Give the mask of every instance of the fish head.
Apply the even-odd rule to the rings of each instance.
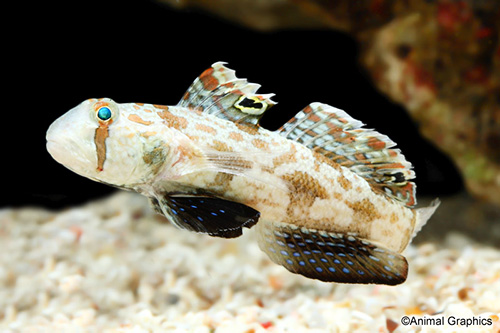
[[[163,132],[169,129],[151,118],[141,117],[140,111],[132,107],[136,104],[119,104],[108,98],[86,100],[63,115],[51,124],[46,135],[48,151],[55,160],[79,175],[101,182],[118,187],[129,188],[146,183],[152,179],[161,168],[169,152],[169,147],[164,140],[169,137]],[[156,116],[151,113],[150,117]]]

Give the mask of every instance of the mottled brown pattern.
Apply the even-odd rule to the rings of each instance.
[[[276,146],[280,146],[280,142],[277,141],[273,139],[272,138],[271,143],[272,145]]]
[[[392,214],[391,212],[390,220],[389,220],[391,224],[393,224],[397,223],[399,219],[398,219],[397,215],[393,212]]]
[[[272,167],[262,166],[261,167],[262,172],[273,174],[274,173],[274,169]]]
[[[225,173],[217,173],[217,174],[212,182],[207,183],[207,188],[209,188],[214,195],[218,195],[223,196],[228,192],[230,185],[230,184],[234,177],[234,175]]]
[[[187,135],[193,142],[198,143],[202,141],[202,138],[198,137],[200,136],[191,135]]]
[[[283,164],[288,163],[295,163],[297,162],[296,155],[297,150],[296,150],[295,146],[292,145],[289,152],[283,154],[273,159],[273,164],[275,168]]]
[[[404,250],[411,240],[411,239],[416,222],[416,214],[414,214],[413,217],[411,224],[412,228],[408,230],[404,233],[403,234],[402,233],[403,239],[401,242],[401,248],[398,250],[400,251]]]
[[[257,134],[259,130],[259,126],[255,125],[238,123],[235,123],[238,129],[244,132],[252,135],[256,135]]]
[[[314,158],[320,163],[324,163],[332,167],[337,170],[341,170],[341,166],[338,164],[334,162],[329,158],[328,158],[321,154],[314,151],[313,152]]]
[[[260,139],[253,139],[252,142],[253,145],[257,148],[267,151],[269,151],[269,144],[266,142]]]
[[[316,172],[320,172],[321,163],[319,161],[315,160],[314,163],[314,171]]]
[[[165,111],[169,109],[169,107],[164,105],[153,104],[154,107],[158,109],[163,110]]]
[[[243,137],[240,133],[234,132],[230,132],[229,137],[231,139],[235,141],[241,142],[242,140],[243,142]]]
[[[144,125],[151,125],[152,123],[151,121],[147,121],[143,119],[139,116],[135,114],[130,114],[128,117],[129,120],[134,122],[137,123]]]
[[[376,219],[380,218],[382,216],[378,210],[373,204],[370,200],[365,198],[365,199],[355,202],[345,201],[346,205],[352,209],[354,214],[354,221],[361,223],[369,223]]]
[[[210,146],[214,149],[218,151],[225,152],[230,152],[234,150],[231,148],[225,143],[221,141],[217,140],[213,140]]]
[[[153,131],[148,131],[144,132],[141,132],[140,135],[145,138],[148,138],[157,134],[157,132]]]
[[[215,135],[217,134],[217,131],[212,127],[207,125],[201,124],[200,125],[199,123],[195,125],[195,129],[206,132],[210,134]]]
[[[283,175],[282,177],[291,188],[290,197],[290,201],[288,207],[288,211],[289,213],[293,212],[294,208],[298,206],[309,207],[313,204],[316,198],[324,199],[328,199],[328,191],[314,178],[305,172],[299,171],[293,172],[295,173]]]
[[[183,129],[187,128],[188,122],[185,118],[173,115],[172,113],[166,110],[165,110],[161,112],[158,112],[158,114],[162,119],[166,121],[167,125],[168,126],[180,130],[178,129]]]
[[[342,195],[340,193],[336,192],[335,192],[332,194],[333,198],[334,198],[340,201],[341,199],[342,201]]]
[[[339,175],[337,178],[337,182],[340,184],[343,189],[347,191],[351,189],[352,187],[352,183],[342,175]]]

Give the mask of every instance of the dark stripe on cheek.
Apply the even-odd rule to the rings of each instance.
[[[100,125],[96,130],[94,140],[96,146],[97,160],[97,171],[103,171],[103,166],[106,159],[106,148],[105,141],[106,139],[109,135],[109,123],[105,123],[107,124],[100,124]]]

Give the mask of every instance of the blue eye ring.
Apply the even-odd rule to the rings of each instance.
[[[112,112],[110,108],[105,106],[101,107],[97,110],[97,116],[100,120],[104,121],[108,121],[112,116]]]

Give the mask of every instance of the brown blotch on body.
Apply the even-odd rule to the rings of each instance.
[[[373,204],[370,200],[365,198],[365,199],[355,202],[345,201],[346,205],[352,209],[354,214],[354,221],[364,223],[369,223],[376,219],[380,218],[382,216],[378,210]]]
[[[400,248],[398,251],[400,252],[404,250],[409,243],[411,239],[412,233],[410,230],[406,230],[406,232],[403,232],[403,239],[402,239]]]
[[[235,132],[230,132],[229,137],[231,139],[239,142],[244,140],[243,139],[243,138],[242,134]]]
[[[336,192],[333,193],[333,198],[337,199],[337,200],[341,201],[343,197],[340,193]]]
[[[234,176],[235,175],[231,174],[219,172],[215,177],[214,180],[206,184],[206,190],[215,195],[218,195],[222,197],[229,191],[231,181],[233,180]]]
[[[153,108],[154,107],[157,109],[163,110],[165,111],[169,109],[168,106],[163,105],[153,104]]]
[[[231,148],[225,143],[221,141],[215,140],[214,139],[211,145],[210,143],[211,148],[212,148],[218,151],[225,152],[230,152],[234,150]]]
[[[202,124],[196,124],[195,127],[195,129],[209,133],[215,135],[217,134],[217,131],[212,127]]]
[[[253,138],[252,143],[256,148],[262,149],[268,151],[269,151],[269,144],[266,142],[260,139],[254,139]]]
[[[389,220],[391,224],[394,224],[398,222],[399,220],[398,215],[393,212],[392,214],[391,212],[390,219],[391,220]]]
[[[295,163],[297,162],[296,155],[296,151],[297,153],[296,146],[292,145],[289,152],[283,154],[273,159],[273,164],[275,168],[283,164],[288,163]]]
[[[313,151],[314,158],[319,162],[322,163],[326,164],[337,170],[341,170],[341,166],[330,159],[321,154],[317,152]]]
[[[256,135],[257,134],[259,130],[259,126],[250,124],[235,123],[235,124],[237,127],[239,129],[244,132],[252,135]]]
[[[340,184],[343,189],[347,191],[351,189],[352,187],[352,183],[346,178],[342,175],[339,175],[337,178],[337,182]]]
[[[274,173],[274,169],[271,167],[265,166],[261,166],[261,168],[262,172],[263,172],[267,173],[272,174]]]
[[[296,206],[309,207],[313,204],[316,198],[323,199],[328,198],[328,192],[315,178],[304,172],[300,171],[297,171],[293,173],[280,176],[291,187],[290,196],[290,200],[287,211],[288,213],[292,213]]]
[[[140,133],[141,136],[145,138],[150,138],[148,137],[154,136],[158,133],[154,131],[147,131],[145,132]]]
[[[161,112],[158,112],[158,114],[167,124],[167,126],[177,129],[183,129],[187,128],[188,122],[185,118],[173,115],[172,113],[168,111],[168,108]]]
[[[135,114],[132,114],[128,116],[128,118],[129,120],[143,125],[151,125],[152,123],[151,121],[147,121],[142,119],[142,118]]]

